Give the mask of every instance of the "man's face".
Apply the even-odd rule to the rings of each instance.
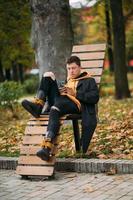
[[[81,66],[80,66],[75,63],[70,63],[72,64],[67,64],[67,73],[69,78],[75,78],[79,76],[81,72]]]

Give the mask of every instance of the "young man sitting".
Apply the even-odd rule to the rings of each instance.
[[[67,69],[67,83],[62,88],[58,88],[55,76],[52,72],[48,72],[44,73],[39,86],[36,96],[35,101],[31,102],[27,100],[22,101],[23,107],[35,117],[38,118],[40,115],[47,98],[48,98],[48,102],[50,106],[49,119],[47,130],[44,139],[42,143],[42,148],[37,152],[37,156],[44,160],[49,161],[50,157],[54,139],[55,139],[60,127],[60,117],[66,114],[77,114],[81,113],[82,119],[82,131],[81,144],[83,153],[86,153],[93,134],[97,124],[95,105],[99,99],[99,94],[98,90],[97,85],[94,78],[93,78],[86,72],[81,73],[81,68],[80,59],[76,56],[71,56],[67,61],[66,65]]]

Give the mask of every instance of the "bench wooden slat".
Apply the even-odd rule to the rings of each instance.
[[[29,120],[30,121],[42,121],[46,122],[46,126],[47,124],[48,119],[49,121],[49,115],[42,115],[45,117],[41,118],[40,117],[38,118],[31,117]]]
[[[45,128],[47,124],[48,126],[48,122],[49,118],[46,119],[48,120],[43,120],[42,117],[40,121],[39,121],[34,118],[34,120],[32,120],[28,121],[27,125],[32,126],[37,126],[35,127],[43,125],[42,126],[44,125]],[[65,119],[63,116],[60,121],[61,125],[63,123],[63,119]]]
[[[29,125],[34,125],[38,126],[43,125],[48,125],[48,121],[43,121],[45,120],[37,121],[39,120],[35,121],[37,120],[31,121],[31,120],[26,124]]]
[[[38,175],[42,176],[40,175],[44,176],[42,175],[47,176],[52,176],[54,171],[54,167],[52,166],[18,166],[16,172],[18,173],[16,174],[25,175],[36,175],[40,176]]]
[[[23,142],[21,142],[25,145],[40,145],[43,139],[44,139],[44,135],[35,135],[27,136],[27,135],[23,137]],[[56,145],[58,143],[58,139],[55,143]],[[57,135],[58,137],[58,134]]]
[[[102,68],[103,68],[103,66],[104,60],[91,60],[89,61],[81,61],[81,66],[84,68],[94,68],[94,69],[99,67]]]
[[[47,126],[38,126],[40,127],[36,126],[27,126],[25,130],[25,135],[29,135],[30,134],[35,135],[39,135],[40,134],[41,135],[46,132],[47,128]]]
[[[91,44],[89,45],[77,45],[73,46],[72,52],[80,52],[95,51],[104,51],[106,47],[106,44]]]
[[[33,165],[54,165],[55,161],[55,157],[52,157],[48,162],[43,160],[36,156],[20,156],[18,160],[18,164],[22,164]]]
[[[25,146],[24,145],[20,147],[20,154],[26,154],[31,155],[35,155],[36,153],[40,148],[40,146],[31,146],[33,145]]]
[[[92,52],[94,53],[90,52],[91,53],[86,52],[88,53],[75,53],[71,54],[74,56],[78,56],[81,60],[95,60],[104,59],[104,57],[105,53],[103,52]]]
[[[41,122],[42,125],[43,123],[42,122],[48,121],[49,119],[49,115],[40,115],[40,118],[33,118],[35,117],[30,118],[29,122],[32,124],[32,121],[35,125],[36,123],[35,122],[40,120]],[[64,116],[60,118],[60,123],[62,124],[66,118],[66,116]],[[45,126],[44,125],[44,127],[45,127]]]
[[[40,146],[35,146],[29,145],[31,146],[25,146],[23,145],[20,149],[20,154],[34,155],[36,155],[36,153],[40,148]],[[56,145],[55,145],[52,150],[52,154],[56,154],[58,150]]]
[[[26,145],[30,144],[28,145],[34,144],[32,145],[39,144],[40,145],[44,137],[42,135],[40,136],[24,136],[23,139],[23,144],[28,144]]]

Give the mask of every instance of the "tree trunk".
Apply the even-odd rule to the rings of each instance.
[[[5,76],[6,80],[11,81],[11,74],[10,69],[5,69]]]
[[[2,64],[0,59],[0,82],[3,82],[5,80],[4,76]]]
[[[106,23],[107,37],[107,42],[108,48],[107,46],[108,52],[109,66],[110,72],[113,72],[114,70],[113,54],[112,48],[112,44],[111,31],[110,21],[109,6],[109,1],[107,0],[105,0],[105,11]]]
[[[16,61],[13,61],[12,64],[12,78],[14,81],[18,81],[18,67]]]
[[[23,65],[22,64],[18,64],[18,71],[19,79],[21,83],[22,85],[24,81]]]
[[[63,0],[31,0],[30,2],[33,15],[32,28],[32,43],[34,50],[35,48],[35,53],[36,61],[39,67],[40,71],[40,79],[42,75],[42,74],[47,71],[51,71],[55,73],[57,80],[62,80],[66,79],[66,70],[65,65],[66,59],[70,56],[72,47],[72,30],[71,26],[70,13],[69,0],[61,1]]]
[[[113,40],[114,50],[114,57],[115,75],[115,80],[116,98],[119,99],[130,97],[130,93],[128,85],[127,75],[127,71],[125,53],[125,31],[123,14],[122,9],[122,0],[117,1],[115,0],[110,0],[111,11],[112,15],[112,22],[114,41]]]

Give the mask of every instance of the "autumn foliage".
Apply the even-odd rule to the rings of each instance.
[[[108,96],[110,93],[106,92],[110,91],[114,92],[111,82],[112,82],[112,76],[104,75],[101,85],[102,85],[101,92],[101,96],[99,104],[99,120],[98,125],[87,153],[89,157],[107,159],[107,158],[120,159],[133,159],[133,102],[133,98],[126,99],[122,100],[115,100],[112,95]],[[15,155],[19,154],[19,149],[22,142],[22,137],[24,134],[25,127],[30,115],[22,108],[20,104],[15,106],[15,107],[18,118],[13,118],[12,113],[8,108],[0,108],[1,115],[0,116],[0,143],[1,143],[0,147],[1,155]],[[59,140],[59,144],[58,148],[59,150],[57,156],[62,157],[81,157],[81,153],[77,154],[76,155],[73,138],[72,127],[70,123],[64,125],[61,130]],[[132,83],[132,74],[128,77],[131,79],[130,83]],[[130,89],[133,95],[132,85],[130,84]],[[106,87],[104,83],[104,82],[106,82]]]

